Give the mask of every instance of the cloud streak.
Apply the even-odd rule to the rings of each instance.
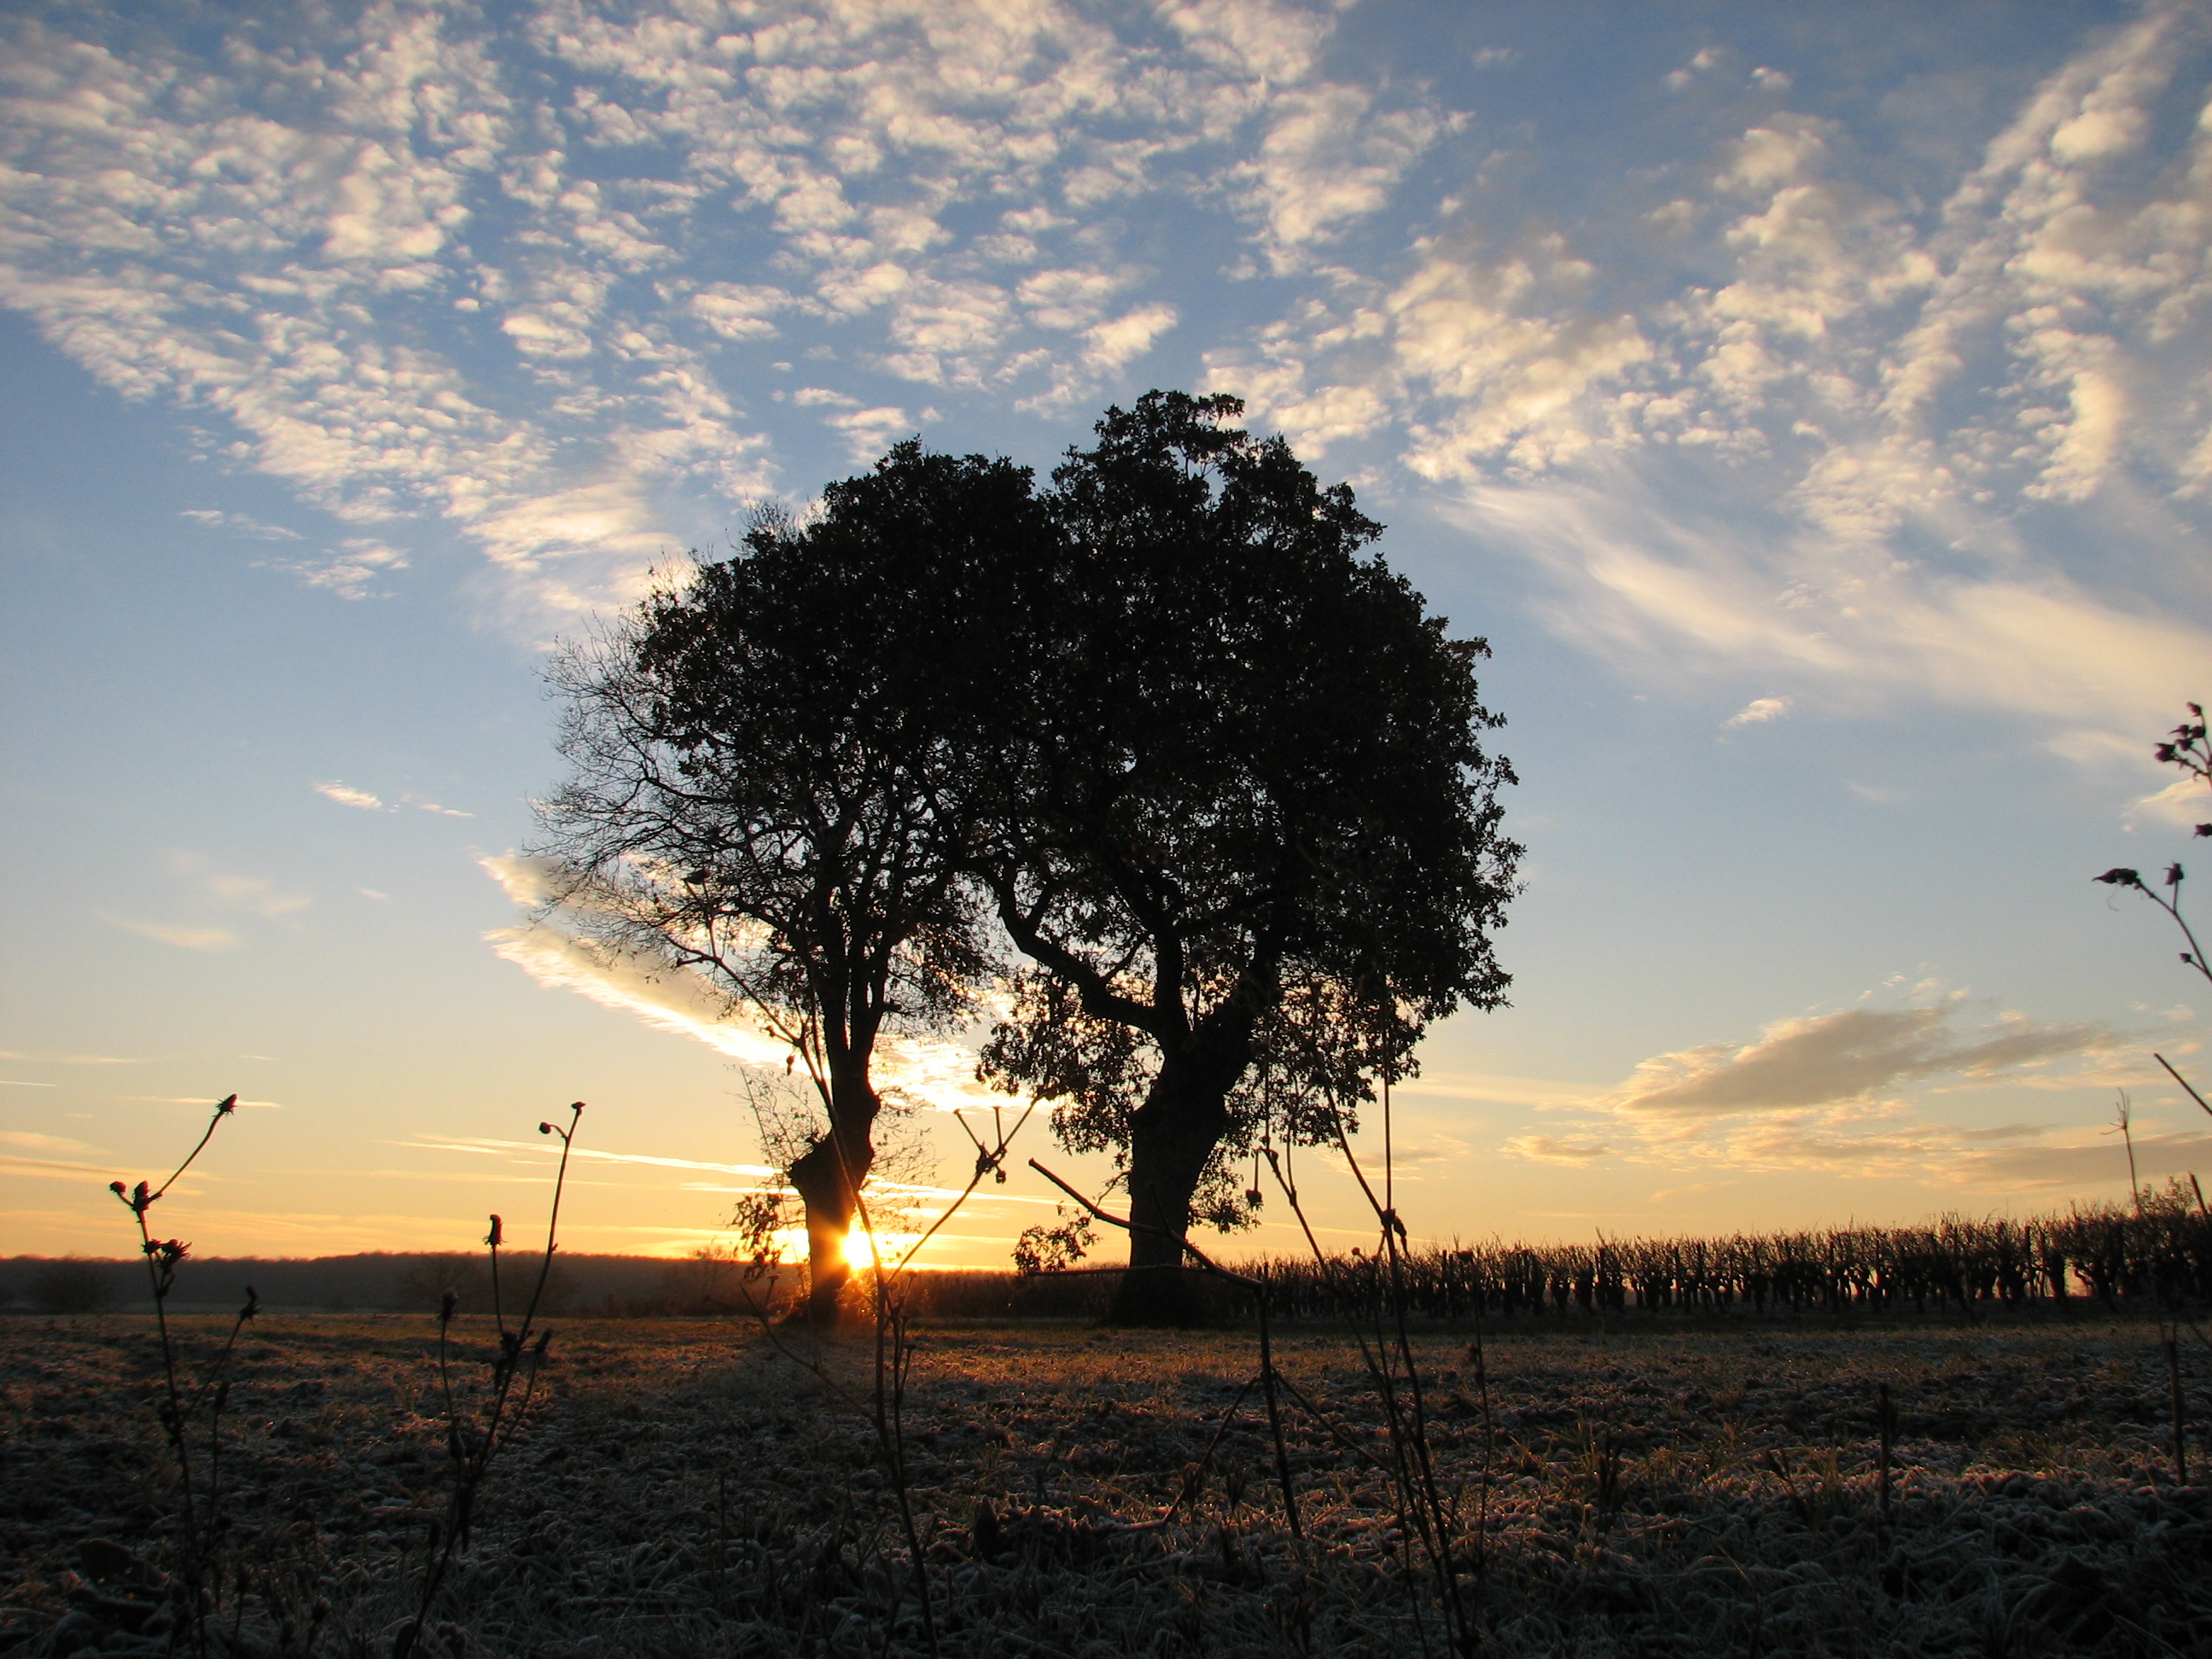
[[[536,914],[546,893],[543,872],[528,860],[510,857],[483,860],[482,866],[529,915],[528,920],[485,936],[494,952],[547,988],[569,991],[658,1029],[698,1041],[743,1064],[781,1077],[793,1052],[789,1045],[749,1019],[744,1011],[696,975],[624,957],[611,957],[562,929],[559,912],[544,917]],[[877,1087],[930,1111],[1005,1109],[1009,1098],[978,1081],[975,1050],[941,1038],[892,1032],[878,1038],[873,1074]]]
[[[1821,1106],[1865,1100],[1900,1085],[1945,1075],[1981,1083],[2057,1060],[2110,1054],[2128,1039],[2090,1021],[2042,1025],[2014,1014],[1963,1041],[1950,1031],[1953,1005],[1894,1009],[1857,1008],[1774,1022],[1750,1045],[1710,1044],[1648,1058],[1604,1103],[1626,1117],[1706,1118],[1735,1113]]]

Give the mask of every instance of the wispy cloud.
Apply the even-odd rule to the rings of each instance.
[[[580,1145],[570,1152],[571,1162],[642,1166],[704,1171],[750,1177],[771,1177],[781,1173],[768,1166],[695,1160],[665,1156],[620,1152]],[[560,1148],[544,1141],[523,1141],[483,1137],[453,1137],[425,1133],[408,1140],[385,1143],[397,1146],[484,1156],[511,1157],[520,1154],[537,1163],[558,1155]]]
[[[7,1153],[0,1153],[0,1173],[32,1178],[81,1181],[88,1177],[108,1177],[112,1172],[95,1166],[62,1160],[37,1158]]]
[[[545,871],[528,859],[511,856],[480,860],[481,866],[532,918],[485,935],[495,953],[548,988],[568,990],[661,1030],[692,1038],[743,1063],[781,1074],[793,1051],[787,1042],[763,1029],[744,1008],[695,974],[671,970],[664,964],[611,955],[562,928],[561,914],[538,915],[549,893]],[[1005,1107],[1008,1097],[986,1088],[977,1079],[975,1050],[941,1038],[891,1032],[878,1039],[873,1078],[879,1091],[896,1091],[917,1106],[933,1110]]]
[[[184,1097],[136,1095],[114,1095],[109,1098],[132,1103],[179,1105],[196,1108],[204,1111],[216,1103],[201,1096]],[[283,1109],[283,1102],[240,1097],[234,1102],[237,1109]]]
[[[146,1058],[33,1051],[0,1050],[0,1060],[73,1066],[102,1066],[137,1065],[149,1063]]]
[[[313,791],[340,805],[368,811],[392,812],[409,808],[445,817],[464,819],[473,818],[476,814],[406,793],[390,805],[376,793],[334,781],[315,782]]]
[[[2193,826],[2212,818],[2212,787],[2198,778],[2184,777],[2134,802],[2130,816],[2142,816],[2164,823]]]
[[[441,519],[489,556],[504,592],[556,619],[629,594],[686,495],[743,500],[774,491],[777,471],[720,358],[804,325],[890,376],[1024,398],[1073,398],[1143,356],[1179,316],[1167,298],[1057,312],[1015,301],[1025,267],[1076,269],[1110,290],[1131,279],[1111,216],[1146,195],[1218,202],[1217,177],[1276,255],[1322,243],[1383,207],[1448,125],[1413,82],[1394,90],[1319,78],[1320,50],[1336,22],[1327,10],[1255,0],[1116,17],[1059,4],[962,14],[781,8],[722,21],[555,0],[490,16],[447,9],[296,19],[281,55],[244,46],[205,57],[183,39],[34,21],[15,31],[5,198],[18,225],[0,295],[118,392],[210,409],[237,433],[234,455],[364,533],[282,567],[346,599],[364,597],[409,562],[386,525]],[[878,392],[842,425],[855,453],[905,424]],[[537,83],[549,66],[574,92],[559,109],[538,107]],[[258,535],[270,529],[211,507],[191,509],[202,523]],[[732,246],[760,251],[740,280],[726,270]]]
[[[1502,1150],[1510,1156],[1537,1162],[1577,1167],[1612,1155],[1613,1149],[1603,1141],[1594,1137],[1582,1136],[1556,1137],[1544,1134],[1532,1134],[1511,1138],[1503,1144]]]
[[[1778,720],[1789,713],[1791,706],[1789,698],[1761,697],[1751,702],[1723,723],[1723,729],[1732,729]]]
[[[386,810],[384,802],[374,793],[351,787],[337,781],[319,781],[313,786],[314,792],[340,805],[366,811],[379,811]]]
[[[325,590],[349,601],[368,599],[380,592],[380,580],[410,566],[407,555],[381,538],[362,537],[343,538],[337,548],[326,550],[319,556],[270,561],[273,567],[295,575],[307,586]]]
[[[101,911],[94,913],[100,920],[108,924],[174,947],[202,952],[210,952],[232,948],[240,942],[236,933],[227,927],[176,925]]]
[[[1715,147],[1695,187],[1678,166],[1651,169],[1653,199],[1638,212],[1517,233],[1468,205],[1418,238],[1395,276],[1371,262],[1209,357],[1211,384],[1247,392],[1260,413],[1310,447],[1376,440],[1440,489],[1468,529],[1533,561],[1557,586],[1550,617],[1564,635],[1651,676],[1763,677],[1852,710],[1931,702],[2027,715],[2058,738],[2152,729],[2212,648],[2199,605],[2154,573],[2173,544],[2208,550],[2198,502],[2212,480],[2212,446],[2200,395],[2212,356],[2197,319],[2212,299],[2212,222],[2197,207],[2212,172],[2212,128],[2153,119],[2183,62],[2201,68],[2208,32],[2187,9],[2154,6],[2049,76],[1929,214],[1868,167],[1834,120],[1790,107],[1790,77],[1763,68],[1747,76],[1766,107]],[[1670,76],[1685,97],[1734,110],[1741,71],[1724,52]],[[1694,286],[1638,283],[1624,272],[1693,252]]]
[[[0,1131],[0,1144],[36,1152],[69,1152],[91,1150],[86,1144],[71,1139],[28,1131]]]
[[[1942,1103],[1962,1091],[2005,1087],[2049,1093],[2129,1085],[2144,1110],[2136,1146],[2157,1143],[2143,1168],[2148,1175],[2173,1172],[2212,1142],[2189,1127],[2172,1133],[2154,1118],[2164,1104],[2180,1109],[2179,1093],[2166,1086],[2138,1036],[2090,1022],[2039,1023],[2013,1012],[1970,1024],[1965,995],[1922,988],[1925,996],[1905,1006],[1862,1006],[1773,1021],[1752,1042],[1709,1043],[1651,1056],[1613,1090],[1528,1101],[1572,1121],[1566,1133],[1514,1135],[1500,1149],[1513,1158],[1574,1167],[1608,1161],[1707,1171],[1819,1170],[1853,1177],[1907,1179],[1945,1187],[2096,1189],[2111,1175],[2112,1148],[2094,1124],[2017,1121],[1989,1126],[1948,1121]]]
[[[222,529],[255,539],[295,541],[301,539],[298,532],[282,526],[264,523],[244,514],[213,509],[183,509],[179,515],[209,529]]]

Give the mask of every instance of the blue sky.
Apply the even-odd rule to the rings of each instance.
[[[2152,911],[2087,879],[2112,862],[2162,865],[2204,812],[2147,750],[2212,683],[2212,13],[2202,7],[696,4],[9,7],[0,77],[7,963],[0,984],[0,1170],[11,1249],[117,1249],[106,1178],[151,1172],[220,1094],[268,1103],[226,1129],[188,1201],[204,1250],[454,1247],[543,1181],[538,1118],[589,1100],[575,1246],[676,1252],[708,1242],[759,1160],[734,1070],[753,1049],[679,987],[598,973],[524,913],[530,799],[559,775],[538,669],[548,645],[635,595],[653,563],[723,546],[755,503],[806,499],[902,436],[1049,465],[1107,404],[1158,385],[1228,392],[1390,527],[1383,547],[1460,631],[1487,634],[1529,884],[1501,942],[1516,1006],[1440,1027],[1398,1109],[1407,1212],[1431,1236],[1572,1237],[2028,1209],[2125,1192],[2111,1108],[2129,1090],[2146,1174],[2212,1169],[2212,1140],[2149,1057],[2194,1064],[2206,1010]],[[962,1218],[944,1260],[990,1262],[1049,1205],[1025,1176]],[[957,1054],[892,1057],[930,1114],[969,1094]]]

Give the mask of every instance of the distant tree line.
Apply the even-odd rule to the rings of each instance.
[[[434,1314],[445,1290],[455,1291],[462,1314],[489,1312],[489,1286],[483,1256],[451,1253],[364,1253],[319,1258],[191,1258],[183,1266],[173,1309],[233,1311],[245,1285],[252,1284],[270,1309],[338,1312]],[[738,1269],[726,1256],[703,1255],[682,1260],[561,1253],[556,1256],[547,1289],[552,1310],[567,1316],[730,1315],[740,1308]],[[139,1260],[17,1257],[0,1259],[0,1310],[50,1315],[96,1314],[143,1308],[148,1297],[145,1268]],[[513,1271],[534,1278],[538,1258],[526,1250],[511,1258]]]

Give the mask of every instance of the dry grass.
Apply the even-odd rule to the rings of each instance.
[[[1844,1328],[1819,1322],[1595,1321],[1492,1339],[1488,1354],[1496,1434],[1478,1618],[1492,1653],[2212,1653],[2212,1503],[2172,1486],[2163,1358],[2148,1323],[2075,1322]],[[1430,1585],[1409,1571],[1382,1480],[1354,1450],[1376,1422],[1356,1353],[1336,1333],[1294,1328],[1279,1340],[1282,1370],[1346,1431],[1334,1436],[1300,1408],[1289,1419],[1307,1541],[1281,1534],[1256,1394],[1224,1430],[1222,1417],[1256,1365],[1250,1336],[974,1326],[926,1331],[909,1405],[911,1458],[947,1654],[1392,1654],[1438,1650]],[[455,1654],[884,1654],[921,1650],[916,1602],[899,1594],[905,1553],[864,1418],[752,1332],[724,1324],[631,1322],[564,1325],[553,1345],[549,1396],[490,1478],[474,1539],[426,1645]],[[409,1612],[445,1467],[430,1319],[270,1316],[240,1340],[232,1407],[233,1512],[259,1569],[239,1644],[252,1651],[302,1650],[382,1655]],[[160,1365],[148,1320],[109,1316],[0,1326],[6,1484],[0,1527],[0,1649],[40,1656],[91,1639],[105,1651],[161,1650],[161,1632],[118,1631],[130,1590],[79,1544],[106,1537],[158,1557],[172,1498],[148,1399]],[[1485,1438],[1460,1334],[1416,1337],[1437,1412],[1434,1437],[1474,1550]],[[1875,1385],[1886,1381],[1900,1411],[1896,1522],[1881,1526],[1875,1502]],[[871,1349],[860,1337],[824,1351],[827,1369],[866,1393]],[[1158,1524],[1217,1434],[1216,1463],[1195,1505]],[[1618,1444],[1617,1513],[1596,1504],[1607,1436]],[[220,1340],[214,1322],[188,1323],[188,1348]],[[2196,1381],[2191,1411],[2212,1418],[2212,1391]],[[459,1321],[459,1337],[488,1353],[487,1334]]]

